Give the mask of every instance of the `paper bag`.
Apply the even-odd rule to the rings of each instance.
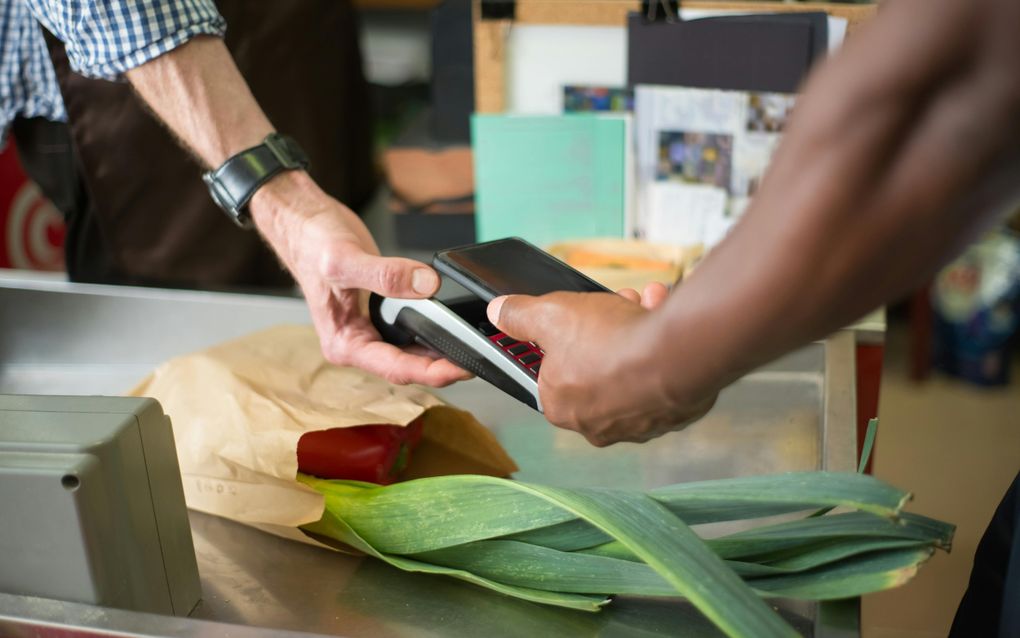
[[[468,413],[443,404],[442,400],[416,386],[397,386],[361,370],[331,365],[322,357],[314,330],[307,326],[280,326],[172,360],[159,367],[128,394],[156,398],[171,418],[188,508],[243,522],[289,538],[310,542],[296,527],[319,520],[324,510],[324,497],[296,481],[298,440],[304,432],[369,424],[406,425],[423,414],[423,438],[402,478],[468,473],[506,476],[518,469],[492,434]]]

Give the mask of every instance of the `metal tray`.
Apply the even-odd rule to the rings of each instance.
[[[409,636],[642,636],[719,635],[693,608],[683,602],[622,597],[598,614],[548,608],[503,597],[464,583],[438,577],[403,573],[380,563],[285,541],[229,521],[194,512],[190,514],[205,597],[190,618],[170,618],[0,593],[0,636],[28,636],[41,627],[60,627],[84,636],[232,636],[339,635],[355,637]],[[687,429],[644,445],[622,444],[603,449],[592,448],[580,436],[550,427],[540,415],[475,379],[438,392],[446,400],[473,413],[494,432],[520,465],[519,479],[563,485],[595,485],[642,489],[677,482],[798,470],[853,470],[855,451],[854,339],[851,333],[838,333],[823,343],[815,343],[743,378],[725,391],[711,413]],[[165,359],[275,324],[309,322],[302,300],[249,295],[85,285],[20,273],[0,272],[0,393],[75,394],[121,394]],[[854,600],[822,605],[782,600],[776,605],[802,634],[818,636],[858,635],[858,603]],[[706,527],[702,533],[715,534],[734,529],[733,525]]]

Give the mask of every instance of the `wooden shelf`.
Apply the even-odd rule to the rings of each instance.
[[[354,6],[360,10],[412,10],[425,11],[430,10],[439,4],[439,0],[353,0]]]

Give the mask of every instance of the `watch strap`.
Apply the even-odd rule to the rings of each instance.
[[[309,165],[308,158],[293,138],[276,133],[270,133],[260,145],[242,151],[229,158],[215,171],[206,172],[203,177],[214,200],[240,226],[246,228],[252,227],[251,217],[246,206],[260,187],[276,175],[287,170],[307,169]]]

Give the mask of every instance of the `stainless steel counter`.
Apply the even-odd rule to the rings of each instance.
[[[620,598],[599,615],[549,608],[503,597],[461,582],[430,576],[406,574],[376,562],[285,541],[229,521],[193,512],[191,519],[205,597],[189,619],[180,619],[0,594],[0,636],[36,636],[40,627],[74,628],[89,635],[168,636],[269,636],[330,634],[356,637],[451,636],[599,636],[718,635],[696,611],[679,601]],[[471,411],[497,435],[521,467],[519,479],[563,485],[603,485],[638,488],[703,479],[810,469],[851,470],[855,465],[854,341],[850,333],[839,333],[824,343],[814,344],[744,378],[723,393],[715,409],[694,426],[645,445],[622,444],[605,449],[593,448],[577,435],[552,428],[539,415],[475,379],[438,392],[448,401]],[[275,324],[307,321],[307,311],[299,299],[82,285],[0,271],[0,393],[75,394],[116,394],[124,391],[164,359]],[[780,611],[803,633],[816,636],[857,635],[857,602],[820,605],[783,601]]]

